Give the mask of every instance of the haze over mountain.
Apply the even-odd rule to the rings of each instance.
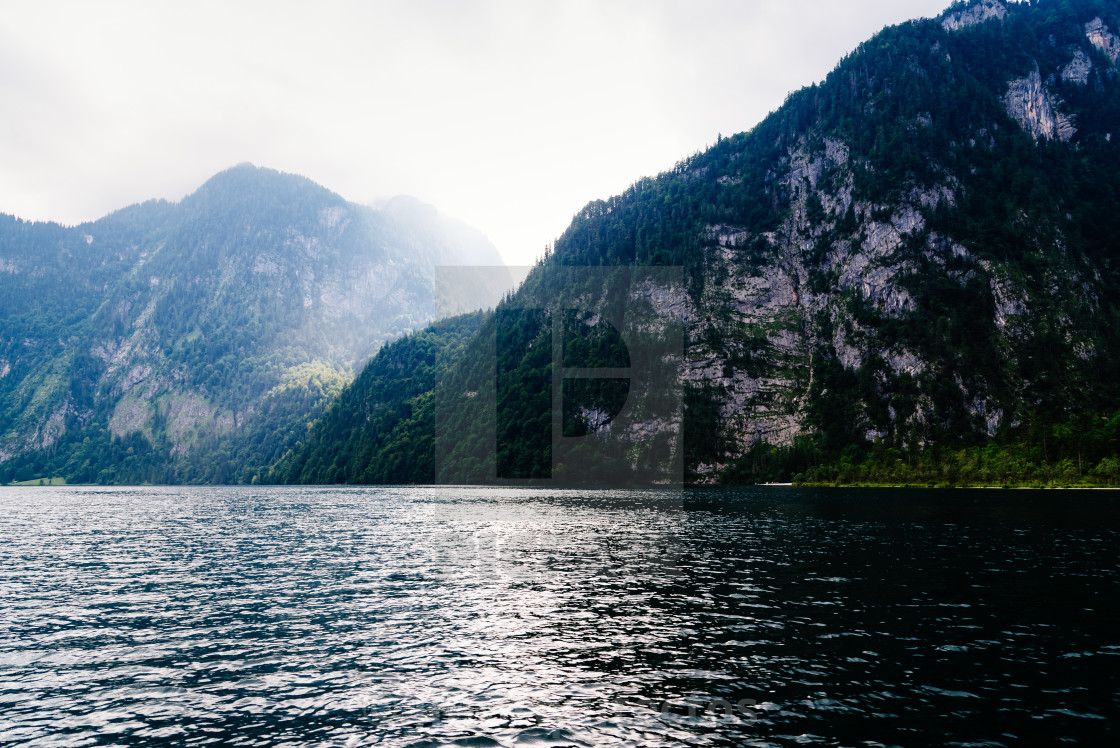
[[[1096,469],[1116,480],[1120,397],[1120,80],[1120,4],[1112,0],[1041,0],[1031,4],[976,0],[954,5],[940,17],[887,28],[842,60],[822,83],[797,92],[751,132],[735,135],[608,200],[592,202],[578,214],[535,276],[561,266],[646,265],[683,266],[686,283],[655,300],[659,313],[685,327],[683,455],[689,475],[698,481],[788,478],[795,470],[831,480],[828,464],[844,466],[867,458],[902,469],[953,449],[1021,446],[1027,462],[1036,458],[1075,478]],[[396,343],[385,354],[427,356],[422,376],[373,360],[376,382],[362,377],[314,429],[310,440],[279,466],[273,477],[293,481],[431,481],[431,460],[399,460],[401,454],[431,453],[434,350],[462,347],[460,328],[442,345],[438,327]],[[528,403],[524,420],[546,419],[550,405],[535,382],[551,370],[533,354],[496,364],[499,371],[524,373],[499,385],[496,398]],[[457,479],[485,479],[493,470],[470,460],[493,449],[493,434],[457,432],[464,456]],[[532,438],[511,440],[526,474],[550,474],[550,451]],[[631,466],[649,459],[651,423],[618,433]],[[550,339],[545,325],[523,340],[522,351],[539,351]],[[590,405],[579,408],[585,431],[603,429]],[[472,366],[470,355],[443,373],[451,382]],[[361,413],[399,413],[371,429]],[[483,331],[500,326],[493,318],[477,322]],[[497,311],[517,307],[520,294]]]
[[[338,0],[326,6],[285,5],[264,13],[255,5],[210,3],[134,5],[116,0],[93,4],[41,0],[7,5],[0,33],[0,101],[8,115],[0,120],[0,210],[23,217],[71,224],[94,220],[123,205],[158,197],[179,200],[217,171],[244,159],[308,177],[360,202],[401,193],[414,195],[483,230],[511,265],[532,264],[588,199],[618,193],[639,175],[655,173],[682,156],[761,120],[788,92],[820,78],[841,55],[886,24],[940,12],[946,0],[880,0],[751,2],[707,0],[702,8],[670,0],[625,0],[609,3],[408,3],[362,0]]]
[[[433,316],[433,268],[438,265],[501,264],[497,252],[482,235],[410,197],[396,197],[379,210],[355,204],[304,178],[244,164],[218,174],[179,203],[153,201],[124,208],[94,222],[70,227],[0,216],[0,479],[65,474],[71,481],[249,481],[259,466],[271,463],[383,343],[425,325]]]

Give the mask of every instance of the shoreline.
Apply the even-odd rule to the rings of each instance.
[[[948,490],[959,489],[998,490],[1055,490],[1120,491],[1120,486],[1039,485],[942,485],[920,484],[855,484],[811,483],[789,484],[768,483],[756,485],[777,486],[783,485],[804,488],[868,488],[927,489]]]

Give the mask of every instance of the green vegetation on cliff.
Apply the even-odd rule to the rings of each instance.
[[[810,485],[973,486],[1056,487],[1063,486],[1120,487],[1120,411],[1110,416],[1082,417],[1056,425],[1036,419],[1006,431],[986,444],[963,447],[936,445],[910,450],[879,442],[867,447],[850,445],[838,454],[828,454],[806,437],[786,448],[761,444],[740,457],[722,476],[726,483],[788,482]]]
[[[439,360],[453,360],[479,329],[485,314],[478,312],[440,321],[383,347],[357,378],[328,408],[304,439],[287,451],[267,476],[270,482],[327,484],[342,483],[414,484],[435,482],[434,452],[435,390]]]

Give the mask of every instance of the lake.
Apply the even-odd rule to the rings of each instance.
[[[580,491],[456,488],[211,487],[0,488],[0,745],[468,746],[1003,745],[1077,742],[1112,745],[1120,711],[1120,494],[1114,492],[755,488],[672,491]]]

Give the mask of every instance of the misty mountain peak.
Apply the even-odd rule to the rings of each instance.
[[[214,175],[193,193],[183,200],[183,206],[201,205],[212,206],[217,202],[229,207],[235,206],[256,211],[266,206],[289,208],[293,206],[307,208],[314,202],[319,208],[346,203],[341,196],[305,177],[244,162]]]

